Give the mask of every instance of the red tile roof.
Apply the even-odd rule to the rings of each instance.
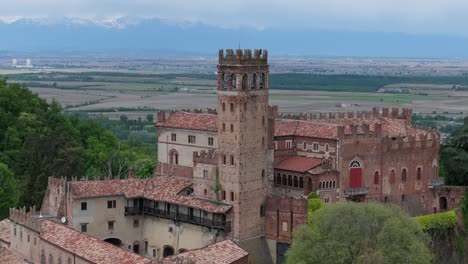
[[[27,263],[24,259],[15,254],[14,252],[7,248],[0,248],[0,263],[11,264],[22,264]]]
[[[275,129],[274,136],[294,136],[309,137],[329,139],[336,139],[337,137],[338,125],[334,124],[324,123],[319,123],[311,121],[279,119],[275,120]]]
[[[178,112],[171,113],[169,117],[164,122],[160,122],[156,125],[159,127],[165,127],[185,129],[199,130],[217,132],[217,115],[213,114],[196,113],[184,112],[180,111]]]
[[[192,250],[173,256],[166,258],[162,259],[162,264],[166,264],[179,263],[178,260],[189,261],[193,261],[198,264],[230,264],[235,262],[243,258],[246,258],[249,254],[248,252],[238,246],[237,244],[230,240],[227,240],[220,242],[206,246],[202,248]]]
[[[293,156],[286,159],[280,161],[274,165],[274,169],[291,171],[303,173],[320,165],[321,163],[321,159],[317,158],[307,157],[297,156]]]
[[[9,219],[5,219],[1,221],[0,222],[0,241],[1,241],[8,244],[11,242],[10,235],[11,222]]]
[[[120,248],[98,239],[77,231],[63,225],[52,222],[48,220],[41,221],[42,228],[41,239],[46,240],[46,241],[72,253],[92,263],[101,264],[112,264],[116,263],[123,264],[146,264],[151,262],[150,260],[138,255]]]
[[[77,181],[71,183],[71,188],[74,198],[102,197],[105,196],[117,196],[121,195],[130,198],[137,198],[139,197],[197,208],[214,213],[225,213],[233,206],[213,201],[199,198],[192,196],[187,196],[180,194],[183,190],[193,185],[192,181],[186,179],[171,177],[157,177],[150,179],[138,179],[90,181]]]

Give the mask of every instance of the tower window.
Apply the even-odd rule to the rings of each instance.
[[[231,197],[231,201],[234,201],[234,192],[231,191],[230,193]]]
[[[223,123],[222,127],[222,131],[225,132],[226,128],[225,123]]]
[[[234,166],[234,157],[232,154],[230,157],[230,165],[233,166]]]
[[[379,184],[379,173],[377,170],[374,174],[374,183],[375,185]]]
[[[251,81],[251,88],[252,90],[256,89],[257,83],[257,74],[254,73],[252,76]]]
[[[417,170],[417,179],[418,181],[421,180],[421,173],[422,175],[421,171],[422,171],[421,167],[418,167]]]
[[[226,165],[227,162],[226,155],[223,155],[223,165]]]
[[[244,74],[242,80],[242,90],[246,90],[248,85],[248,75],[246,74]]]
[[[262,125],[264,128],[265,124],[265,116],[262,116]]]
[[[234,126],[232,123],[230,126],[230,132],[234,132]]]
[[[222,111],[225,112],[225,102],[223,102],[222,105]]]
[[[391,184],[395,183],[395,170],[392,170],[390,174],[390,182]]]
[[[236,76],[235,74],[231,74],[231,89],[236,89]]]
[[[402,182],[406,182],[407,176],[407,172],[406,168],[402,170],[401,179]]]
[[[230,103],[230,111],[233,112],[234,112],[234,104],[232,103]]]

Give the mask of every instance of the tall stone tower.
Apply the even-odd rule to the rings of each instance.
[[[271,109],[268,103],[268,78],[269,74],[268,55],[266,50],[255,50],[253,54],[251,50],[236,50],[235,55],[233,50],[227,49],[225,55],[223,50],[219,50],[218,79],[217,89],[218,93],[218,122],[219,180],[221,187],[221,199],[233,204],[232,237],[240,241],[256,237],[263,233],[264,217],[264,204],[267,196],[268,168],[272,151],[272,130],[273,124],[271,116]]]

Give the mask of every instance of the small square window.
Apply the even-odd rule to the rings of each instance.
[[[80,224],[81,228],[81,232],[86,233],[87,232],[87,228],[88,224],[86,223],[82,223],[84,224]]]
[[[177,139],[177,137],[175,133],[171,133],[171,141],[175,142]]]
[[[107,208],[116,208],[116,200],[108,200]]]
[[[134,219],[133,223],[133,227],[136,228],[140,227],[139,226],[139,220],[138,219]]]
[[[195,144],[196,142],[196,137],[193,135],[189,135],[188,138],[188,143]]]
[[[81,210],[87,210],[87,202],[81,202]]]
[[[108,229],[109,231],[113,231],[114,229],[114,225],[115,221],[108,221]]]

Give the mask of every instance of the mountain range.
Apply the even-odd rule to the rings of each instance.
[[[269,28],[260,30],[253,28],[226,28],[198,23],[179,23],[158,19],[143,19],[128,17],[123,17],[118,19],[108,20],[94,20],[78,18],[37,19],[22,19],[6,22],[0,20],[0,51],[49,52],[73,52],[160,53],[183,54],[212,54],[220,48],[265,48],[278,55],[311,56],[343,56],[388,57],[468,58],[468,37],[453,36],[412,34],[393,32],[372,32],[281,29]]]

